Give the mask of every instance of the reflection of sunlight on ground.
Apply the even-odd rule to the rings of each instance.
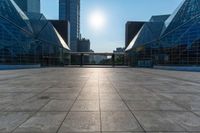
[[[200,77],[198,73],[194,73],[146,69],[122,68],[73,68],[68,67],[64,68],[50,68],[4,71],[0,71],[0,128],[2,132],[15,132],[19,133],[26,132],[36,132],[40,133],[47,132],[58,133],[75,132],[100,132],[107,133],[107,131],[114,133],[141,131],[140,132],[146,131],[148,133],[163,131],[174,132],[178,131],[182,132],[186,131],[200,131],[200,83],[199,81]]]

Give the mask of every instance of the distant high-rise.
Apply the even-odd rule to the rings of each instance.
[[[19,7],[20,7],[22,11],[27,12],[40,13],[40,0],[14,0]]]
[[[84,39],[80,39],[78,42],[78,52],[90,52],[90,40],[88,39],[82,38]]]
[[[65,20],[70,22],[70,47],[73,52],[77,52],[78,48],[78,40],[80,37],[80,0],[59,0],[59,19],[61,20]]]

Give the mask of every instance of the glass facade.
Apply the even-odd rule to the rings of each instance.
[[[0,9],[0,64],[32,64],[51,65],[55,65],[64,64],[68,63],[69,54],[69,49],[67,45],[49,21],[47,21],[43,15],[38,13],[30,13],[24,14],[21,10],[15,3],[13,0],[1,0],[0,3],[1,8]]]
[[[80,37],[80,0],[59,0],[59,19],[61,20],[65,20],[70,22],[70,47],[73,52],[77,52],[78,50],[78,40]]]
[[[129,45],[126,50],[129,55],[131,55],[131,60],[130,58],[132,64],[138,66],[164,65],[200,65],[200,0],[184,0],[180,5],[174,12],[173,14],[165,19],[152,19],[148,22],[142,27],[138,34]],[[156,20],[156,22],[152,21],[151,20]]]
[[[40,0],[14,0],[17,5],[19,6],[22,11],[27,12],[31,12],[40,13]]]

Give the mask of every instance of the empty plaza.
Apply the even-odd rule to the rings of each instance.
[[[176,132],[185,133],[189,132],[196,133],[200,133],[200,77],[199,73],[191,72],[185,72],[147,69],[125,68],[44,68],[42,69],[30,69],[18,70],[0,71],[0,133],[7,133],[90,133],[149,133]]]

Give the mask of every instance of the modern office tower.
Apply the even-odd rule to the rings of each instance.
[[[168,17],[154,16],[150,20],[150,21],[145,23],[126,49],[126,52],[134,58],[134,64],[141,66],[145,66],[148,62],[152,62],[155,65],[170,65],[181,66],[179,65],[186,66],[195,66],[193,65],[200,66],[200,0],[183,0],[179,7]]]
[[[81,38],[83,39],[79,39],[78,44],[78,52],[90,52],[90,40],[89,39]],[[88,64],[89,62],[89,60],[90,56],[88,55],[84,55],[83,62],[84,60],[84,64]]]
[[[141,28],[145,22],[135,21],[129,21],[126,23],[125,36],[125,48],[129,45],[132,40]]]
[[[59,19],[61,20],[65,20],[70,22],[70,47],[73,52],[77,52],[78,48],[78,41],[80,37],[80,0],[59,0]]]
[[[21,10],[25,12],[29,12],[40,13],[40,0],[14,0],[16,3],[21,9]]]

